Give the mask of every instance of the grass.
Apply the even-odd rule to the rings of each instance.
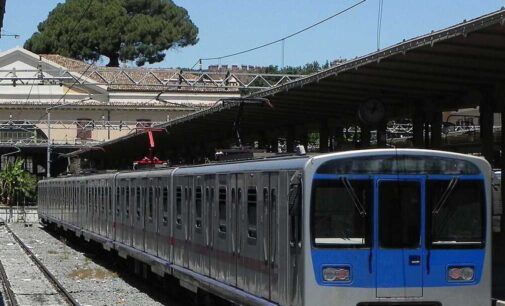
[[[118,277],[117,273],[98,268],[81,268],[76,270],[75,270],[70,273],[69,276],[77,280],[93,279],[100,280],[108,279],[112,278],[116,278]]]
[[[84,257],[84,264],[87,265],[91,264],[92,263],[92,259],[88,257]]]
[[[70,253],[68,249],[67,242],[66,238],[62,237],[60,237],[60,240],[63,244],[63,252],[61,256],[60,255],[60,259],[65,260],[69,258],[70,254]]]

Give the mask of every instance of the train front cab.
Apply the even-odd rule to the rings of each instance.
[[[314,168],[306,172],[307,185],[305,215],[311,219],[305,245],[310,252],[305,263],[305,280],[304,305],[350,305],[369,306],[373,305],[470,306],[491,304],[490,263],[490,187],[489,165],[481,159],[452,154],[399,150],[393,154],[382,151],[351,156],[315,158]]]

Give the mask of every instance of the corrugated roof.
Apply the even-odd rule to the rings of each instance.
[[[479,97],[497,93],[505,82],[505,9],[434,32],[401,42],[390,47],[354,59],[321,72],[249,96],[268,98],[275,108],[261,107],[254,105],[245,107],[241,121],[242,133],[246,135],[271,134],[281,135],[288,127],[317,125],[330,119],[334,125],[346,126],[359,124],[356,112],[362,103],[372,98],[381,100],[385,105],[389,119],[410,117],[415,109],[429,108],[444,111],[480,105]],[[237,105],[230,104],[191,114],[162,125],[169,133],[157,136],[157,141],[167,156],[178,147],[198,147],[201,143],[220,142],[234,138],[233,123],[237,116]],[[107,142],[100,146],[106,149],[101,157],[112,163],[119,154],[125,159],[135,159],[142,155],[147,144],[147,136],[136,135]],[[125,151],[131,155],[125,157]],[[127,145],[131,150],[124,150]]]

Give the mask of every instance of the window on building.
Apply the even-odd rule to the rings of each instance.
[[[77,139],[86,140],[92,139],[92,131],[94,127],[94,122],[92,119],[82,118],[77,120],[76,124],[77,128],[77,132],[76,137]]]
[[[142,128],[151,127],[152,125],[151,119],[137,119],[136,122],[137,122],[136,125],[137,128]]]

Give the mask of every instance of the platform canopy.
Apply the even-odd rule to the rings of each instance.
[[[414,112],[435,111],[439,112],[477,106],[485,99],[496,101],[503,100],[503,90],[505,83],[505,9],[487,15],[411,39],[363,56],[352,59],[320,72],[277,87],[252,94],[249,98],[267,98],[273,107],[263,104],[244,104],[239,116],[240,103],[219,103],[213,107],[169,122],[161,126],[168,132],[156,134],[157,151],[160,158],[170,158],[174,152],[195,152],[206,151],[205,146],[211,144],[218,147],[235,142],[234,125],[239,118],[241,133],[246,141],[260,135],[283,137],[289,127],[305,126],[309,127],[326,121],[335,126],[346,126],[360,124],[357,113],[361,105],[371,100],[378,100],[385,106],[386,119],[411,118]],[[82,151],[75,154],[101,159],[105,165],[120,168],[130,161],[140,158],[147,153],[148,140],[145,134],[139,133],[101,144],[100,150]]]

